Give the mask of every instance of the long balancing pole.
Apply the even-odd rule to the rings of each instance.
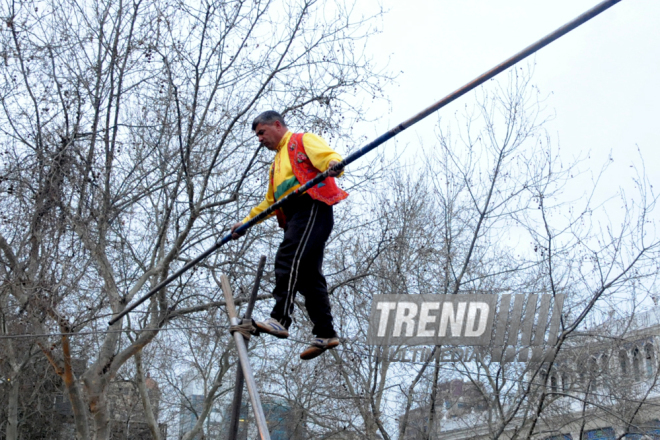
[[[328,177],[330,171],[334,170],[338,171],[411,126],[418,122],[522,60],[613,6],[621,0],[606,0],[546,36],[473,80],[411,118],[394,127],[387,132],[348,156],[340,163],[320,174],[268,208],[238,228],[234,231],[241,234],[265,218],[292,199],[302,194]],[[213,246],[188,263],[154,288],[144,296],[122,311],[109,321],[109,325],[112,325],[143,302],[232,239],[232,235],[230,232]]]

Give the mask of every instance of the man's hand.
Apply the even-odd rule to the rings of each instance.
[[[341,174],[342,170],[336,171],[330,170],[329,175],[331,177],[335,177]],[[328,169],[329,169],[338,164],[340,163],[334,160],[332,160],[329,162]]]
[[[236,240],[237,239],[244,235],[246,232],[247,231],[240,232],[242,233],[235,232],[236,229],[243,225],[243,222],[238,222],[232,226],[231,231],[232,235],[232,239]]]

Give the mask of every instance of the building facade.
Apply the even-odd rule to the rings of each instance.
[[[611,320],[574,335],[565,342],[553,363],[508,365],[521,371],[520,380],[509,391],[509,396],[518,396],[512,399],[495,398],[484,376],[482,383],[462,380],[451,381],[440,385],[438,391],[436,418],[433,426],[429,426],[429,405],[410,410],[405,440],[424,439],[452,439],[531,438],[537,440],[582,440],[647,439],[660,440],[660,378],[657,355],[660,351],[660,307],[656,307],[627,319]],[[514,415],[513,406],[518,405],[518,411]],[[524,400],[519,396],[526,391]]]

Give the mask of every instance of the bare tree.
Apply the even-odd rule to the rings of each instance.
[[[7,318],[27,320],[26,333],[63,333],[61,338],[40,337],[40,347],[65,385],[72,405],[77,438],[109,438],[111,427],[107,398],[109,384],[131,357],[141,352],[165,325],[188,314],[203,313],[222,305],[209,269],[223,268],[239,282],[253,269],[244,265],[274,230],[266,230],[230,247],[155,297],[130,320],[119,321],[104,333],[106,320],[212,242],[258,198],[264,186],[266,161],[252,141],[248,123],[259,110],[274,107],[287,114],[291,126],[316,131],[338,141],[361,116],[360,105],[350,98],[357,88],[378,95],[382,79],[363,52],[364,41],[373,31],[368,17],[355,17],[350,4],[309,1],[207,1],[200,4],[117,0],[101,4],[58,0],[30,3],[8,0],[0,9],[3,18],[0,98],[3,154],[0,242],[3,298],[11,298],[5,311]],[[79,378],[71,365],[83,355],[91,362]],[[99,332],[84,338],[75,337],[83,328]],[[132,339],[121,335],[126,327],[137,331]]]
[[[582,421],[593,417],[593,405],[605,406],[598,402],[604,376],[617,383],[615,369],[603,371],[601,366],[590,368],[592,380],[575,380],[581,391],[560,398],[560,373],[580,346],[593,350],[594,343],[576,335],[605,321],[609,310],[634,311],[631,307],[654,290],[658,257],[658,239],[648,230],[656,200],[642,171],[634,177],[639,192],[634,198],[621,194],[620,202],[624,207],[617,222],[607,223],[607,205],[597,201],[595,188],[601,174],[597,173],[593,185],[585,185],[585,176],[579,174],[579,160],[568,164],[543,130],[543,102],[524,70],[516,69],[510,73],[508,80],[492,89],[483,89],[474,110],[468,107],[455,124],[439,130],[440,147],[431,152],[430,169],[442,239],[435,274],[444,285],[436,293],[498,293],[567,295],[560,332],[549,363],[492,362],[488,357],[480,361],[446,364],[436,363],[431,370],[426,362],[417,370],[428,375],[427,381],[415,379],[410,384],[422,384],[420,409],[426,409],[427,431],[423,438],[431,438],[444,431],[451,437],[480,438],[528,438],[542,434],[573,399],[583,405]],[[444,377],[473,385],[487,405],[477,414],[468,410],[464,422],[448,418],[451,412],[437,413],[438,383]],[[617,412],[631,424],[636,410],[646,399],[638,395],[631,410],[611,404],[609,411]],[[584,359],[573,359],[571,368],[577,371],[591,364],[588,356]],[[405,425],[400,427],[400,437],[405,438]],[[406,420],[411,407],[404,405]],[[453,374],[441,374],[443,370],[452,370]],[[620,332],[609,337],[623,338]]]

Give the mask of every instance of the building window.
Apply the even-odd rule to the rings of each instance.
[[[624,376],[628,374],[628,360],[627,353],[623,350],[619,352],[619,360],[621,372]]]
[[[654,440],[656,440],[660,439],[660,420],[655,419],[647,423],[647,427],[646,432],[649,437]]]
[[[562,391],[564,392],[568,392],[570,388],[570,383],[569,378],[567,373],[562,373],[561,376],[561,381]]]
[[[558,383],[556,373],[553,373],[550,378],[550,382],[551,390],[553,393],[557,393],[558,391]]]
[[[646,372],[647,378],[652,378],[654,373],[654,362],[655,364],[654,348],[651,343],[647,343],[645,347],[646,367]]]
[[[610,375],[609,372],[609,359],[608,355],[604,354],[603,354],[600,359],[601,371],[601,375],[600,375],[602,382],[602,383],[605,388],[609,388],[610,383],[609,380]]]
[[[601,366],[601,370],[602,374],[608,374],[609,372],[609,357],[605,354],[601,356],[600,362]]]
[[[633,369],[633,373],[635,381],[640,381],[641,379],[640,359],[640,355],[639,350],[636,346],[633,351],[632,361]]]
[[[595,356],[589,359],[589,375],[590,389],[597,389],[599,386],[599,382],[600,374],[598,362]]]
[[[614,430],[610,426],[606,428],[597,429],[584,432],[582,436],[582,440],[615,440],[616,436]]]

